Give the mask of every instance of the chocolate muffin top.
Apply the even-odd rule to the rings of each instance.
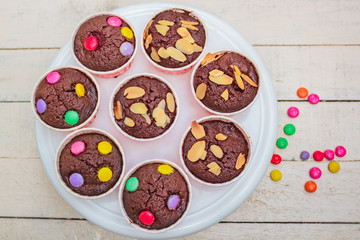
[[[93,113],[96,107],[98,100],[98,93],[95,85],[87,75],[78,70],[70,68],[62,68],[48,74],[39,84],[36,89],[34,95],[35,107],[40,118],[47,124],[55,128],[64,129],[71,128],[79,125],[86,121]],[[70,120],[69,115],[73,116]]]
[[[208,120],[199,124],[194,120],[191,125],[191,131],[188,132],[184,140],[182,147],[182,156],[186,166],[193,175],[202,180],[209,183],[224,183],[229,181],[236,177],[243,171],[249,155],[249,144],[246,138],[243,134],[234,124],[218,120]]]
[[[164,83],[156,78],[144,75],[131,79],[124,84],[114,96],[113,104],[115,123],[125,132],[134,137],[144,139],[157,137],[167,131],[174,122],[177,113],[177,105],[173,94],[170,88]]]
[[[197,17],[193,16],[192,12],[180,9],[171,9],[159,13],[149,22],[144,32],[143,40],[146,53],[148,54],[153,61],[162,66],[168,68],[179,68],[187,65],[196,60],[203,50],[206,40],[206,36],[204,27]]]
[[[193,87],[196,93],[196,97],[207,107],[215,111],[223,113],[229,113],[238,111],[249,105],[257,95],[259,82],[259,77],[254,66],[246,57],[234,52],[221,52],[212,54],[212,53],[207,54],[195,72],[193,82]]]
[[[97,71],[108,71],[116,69],[128,62],[132,55],[135,48],[136,40],[132,29],[125,20],[113,15],[100,15],[92,18],[83,23],[78,29],[74,39],[74,52],[76,57],[83,65],[90,69]]]

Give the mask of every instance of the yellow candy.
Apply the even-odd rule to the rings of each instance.
[[[78,97],[83,97],[85,95],[85,91],[84,87],[81,83],[77,83],[75,86],[75,91]]]
[[[165,175],[168,175],[172,173],[173,173],[173,169],[170,165],[162,164],[164,165],[160,165],[158,168],[158,170],[161,174]]]
[[[338,162],[334,161],[333,161],[329,163],[328,168],[330,172],[335,173],[336,173],[340,170],[340,166]]]
[[[108,142],[107,141],[103,141],[99,143],[98,146],[98,151],[103,154],[106,155],[110,153],[111,153],[112,149],[112,145]]]
[[[121,30],[121,34],[127,38],[130,39],[134,38],[133,37],[133,33],[131,29],[127,27],[123,27]]]
[[[273,170],[270,174],[271,179],[274,181],[279,181],[282,177],[282,173],[278,170]]]
[[[105,182],[109,181],[112,177],[112,172],[108,167],[105,167],[101,168],[98,172],[98,177],[100,181]]]

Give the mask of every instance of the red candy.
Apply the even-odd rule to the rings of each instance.
[[[318,161],[322,161],[324,158],[324,153],[320,151],[315,151],[313,154],[313,156],[314,160]]]
[[[152,225],[155,219],[154,215],[149,211],[144,211],[139,214],[139,219],[143,224],[148,225]]]
[[[271,161],[272,164],[277,164],[281,163],[282,158],[281,157],[281,156],[277,154],[273,154]]]
[[[98,45],[98,40],[94,37],[90,36],[92,37],[89,37],[85,40],[84,45],[85,49],[92,51],[96,49]]]
[[[305,186],[305,190],[310,193],[312,193],[316,191],[317,190],[317,186],[315,182],[311,181],[307,181],[309,182],[306,182]]]

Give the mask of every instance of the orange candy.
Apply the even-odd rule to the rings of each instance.
[[[302,87],[303,88],[299,88],[297,91],[297,95],[301,98],[306,98],[308,95],[308,90],[307,89]]]
[[[311,181],[307,181],[309,182],[306,182],[305,186],[305,190],[310,193],[312,193],[316,191],[317,190],[317,186],[315,182]]]

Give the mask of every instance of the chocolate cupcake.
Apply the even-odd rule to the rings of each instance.
[[[121,132],[133,139],[140,140],[153,140],[162,136],[170,130],[176,120],[178,113],[178,109],[177,98],[175,92],[171,86],[158,76],[150,74],[141,74],[131,76],[126,79],[115,88],[110,103],[111,118],[113,122]]]
[[[192,91],[195,97],[200,104],[212,113],[229,115],[237,113],[246,109],[253,103],[259,91],[260,79],[256,68],[252,62],[237,52],[229,51],[220,51],[222,52],[208,53],[201,62],[197,65],[192,74],[192,80],[191,84]]]
[[[230,183],[236,180],[244,170],[250,159],[251,147],[250,139],[243,129],[232,119],[225,117],[209,116],[193,122],[183,137],[180,152],[184,166],[190,175],[200,182],[210,185],[222,185]]]
[[[126,20],[116,15],[108,13],[100,13],[88,17],[80,23],[73,34],[72,45],[73,55],[78,64],[92,73],[102,77],[114,77],[120,75],[128,69],[135,55],[136,49],[136,40],[134,31]]]
[[[184,218],[188,211],[191,199],[191,191],[189,182],[186,176],[180,168],[166,160],[148,160],[136,166],[126,175],[125,180],[121,185],[119,195],[120,206],[126,218],[133,227],[150,232],[162,232],[168,230],[176,225]]]
[[[177,74],[185,72],[191,68],[198,60],[206,45],[207,41],[207,34],[205,25],[203,25],[202,21],[191,11],[176,8],[166,10],[159,13],[150,20],[145,29],[143,35],[143,49],[146,56],[152,64],[161,70],[171,74]]]
[[[124,155],[118,142],[112,136],[101,130],[89,128],[77,131],[69,135],[61,144],[57,152],[55,164],[58,179],[61,183],[69,192],[78,197],[91,199],[105,196],[112,192],[119,184],[125,167]]]
[[[94,78],[87,72],[77,67],[69,66],[54,69],[42,76],[34,89],[32,100],[33,111],[36,117],[42,124],[51,129],[59,131],[71,131],[82,127],[91,122],[94,118],[99,106],[100,98],[99,88]]]

